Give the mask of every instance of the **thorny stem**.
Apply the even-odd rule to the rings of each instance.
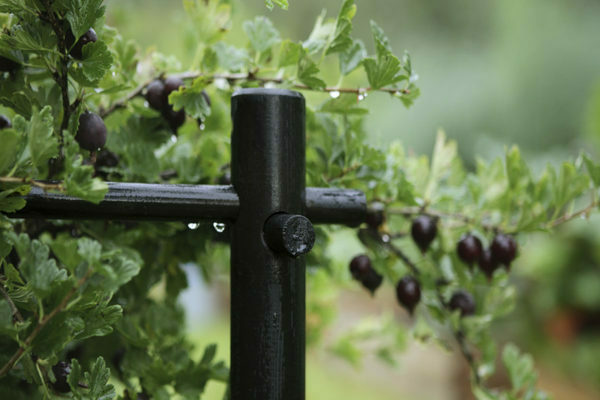
[[[477,224],[487,231],[497,232],[502,230],[499,226],[478,222],[476,218],[459,213],[455,213],[443,212],[430,209],[425,209],[421,207],[407,207],[403,208],[391,208],[385,211],[387,214],[400,215],[407,217],[411,217],[417,215],[427,215],[433,217],[458,220],[466,224]],[[565,214],[552,220],[544,225],[539,227],[549,229],[554,228],[571,221],[581,216],[587,216],[596,208],[600,205],[600,201],[593,198],[589,204],[583,208],[570,214]]]
[[[266,77],[258,77],[255,72],[251,72],[244,74],[219,74],[207,75],[197,72],[187,72],[173,75],[173,76],[184,80],[189,79],[195,79],[203,76],[208,82],[212,82],[217,79],[223,79],[230,82],[243,81],[252,82],[282,84],[286,83],[286,78]],[[347,88],[341,87],[327,87],[320,89],[312,88],[304,84],[292,84],[291,87],[300,90],[306,90],[330,93],[330,92],[349,93],[359,95],[373,91],[383,92],[395,95],[400,94],[410,94],[410,90],[406,89],[388,88],[380,88],[376,89],[371,87]],[[108,109],[100,111],[100,116],[104,118],[118,109],[125,107],[127,103],[136,97],[141,95],[146,87],[154,80],[161,78],[162,75],[156,78],[153,78],[143,83],[122,99],[115,102]]]
[[[0,177],[0,183],[15,183],[28,184],[33,186],[38,187],[46,191],[51,190],[55,190],[60,191],[64,190],[62,182],[58,183],[49,183],[32,179],[31,178],[7,177]]]
[[[90,276],[92,269],[90,269],[65,296],[57,307],[48,314],[44,316],[28,337],[24,341],[22,346],[17,350],[6,364],[0,370],[0,378],[10,371],[39,333],[48,323],[54,317],[65,309],[70,300],[81,286],[85,283]]]
[[[77,101],[71,106],[68,90],[69,86],[68,77],[68,68],[69,58],[66,40],[66,34],[63,25],[54,12],[50,0],[42,0],[48,14],[47,20],[50,24],[57,38],[58,44],[58,48],[60,55],[60,61],[57,71],[53,71],[52,75],[55,81],[60,88],[62,97],[63,115],[59,134],[60,148],[60,156],[62,159],[63,146],[64,144],[63,131],[68,128],[70,117],[78,103]]]
[[[470,350],[463,332],[461,330],[452,332],[460,348],[461,353],[469,365],[473,373],[474,379],[476,384],[481,387],[481,378],[479,375],[477,368],[477,363],[473,354]],[[394,245],[389,241],[384,240],[381,235],[373,233],[381,244],[384,246],[400,259],[410,268],[414,275],[418,276],[421,273],[415,263],[399,248]],[[440,285],[436,285],[436,293],[443,308],[446,304],[442,296]]]

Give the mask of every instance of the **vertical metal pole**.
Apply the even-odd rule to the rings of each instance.
[[[239,215],[234,225],[231,252],[231,400],[305,400],[305,261],[303,256],[295,258],[285,253],[272,251],[265,241],[263,229],[268,218],[276,213],[303,214],[305,201],[305,106],[303,96],[297,92],[271,89],[243,89],[232,96],[232,181],[240,200]]]

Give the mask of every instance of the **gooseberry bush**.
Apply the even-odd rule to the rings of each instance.
[[[376,316],[340,337],[330,348],[336,354],[357,363],[366,339],[379,338],[375,354],[392,363],[408,337],[459,351],[470,366],[473,392],[478,399],[547,399],[537,388],[532,359],[510,343],[500,351],[492,336],[491,323],[512,312],[517,294],[509,274],[530,232],[550,231],[574,218],[585,217],[597,209],[600,166],[584,154],[574,160],[550,165],[540,174],[533,174],[516,147],[507,148],[505,158],[488,161],[478,159],[473,170],[467,170],[457,153],[457,145],[439,133],[431,157],[412,155],[397,141],[384,150],[366,144],[368,96],[384,96],[408,108],[420,95],[409,54],[395,55],[381,27],[371,21],[374,54],[352,34],[352,22],[357,10],[354,0],[344,0],[336,18],[321,13],[306,41],[285,40],[270,20],[262,15],[243,23],[244,41],[231,40],[231,0],[184,0],[184,7],[196,35],[196,61],[184,67],[173,56],[144,52],[105,23],[103,0],[3,0],[0,4],[0,242],[0,390],[5,398],[147,399],[200,398],[208,381],[228,382],[227,364],[217,358],[215,345],[206,345],[202,357],[192,357],[192,345],[185,335],[184,315],[176,297],[188,285],[182,264],[196,263],[209,283],[228,269],[228,246],[211,227],[198,224],[16,219],[9,215],[25,206],[24,196],[33,186],[99,203],[107,192],[107,181],[206,184],[229,184],[229,99],[234,90],[245,87],[279,87],[302,91],[307,98],[307,185],[321,187],[343,187],[364,190],[369,202],[369,216],[359,228],[319,227],[317,245],[308,258],[307,339],[315,345],[333,318],[332,291],[354,285],[365,286],[367,302],[384,286],[394,287],[399,309],[407,310],[413,322],[408,326],[385,316]],[[343,266],[326,250],[331,239],[351,228],[359,240]],[[485,386],[500,354],[513,386],[502,391]],[[266,1],[267,7],[287,7],[287,1]]]

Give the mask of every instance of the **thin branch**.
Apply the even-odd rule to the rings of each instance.
[[[479,386],[481,386],[481,378],[478,371],[477,363],[473,354],[470,350],[467,343],[463,332],[460,330],[454,332],[454,336],[459,345],[459,347],[463,356],[469,365],[472,371],[474,377],[475,383]]]
[[[599,206],[599,202],[597,200],[593,199],[591,203],[586,207],[575,212],[571,214],[566,214],[552,221],[548,225],[548,227],[553,228],[568,222],[579,217],[583,215],[589,215],[593,210]]]
[[[378,232],[372,230],[368,230],[369,234],[381,245],[387,249],[404,262],[414,275],[418,277],[420,275],[420,271],[417,265],[399,248],[394,245],[391,241],[391,236],[387,235],[389,237],[385,238]]]
[[[85,283],[90,276],[92,269],[90,269],[76,284],[67,294],[62,300],[59,305],[48,314],[43,317],[42,319],[23,343],[6,364],[0,370],[0,378],[10,371],[23,354],[40,332],[48,323],[54,317],[65,309],[70,300],[81,286]]]
[[[46,191],[51,190],[63,191],[64,189],[62,182],[58,183],[48,183],[41,181],[35,180],[31,178],[7,177],[0,177],[0,183],[13,183],[28,184],[33,186],[38,187]]]
[[[438,211],[430,209],[425,209],[422,207],[406,207],[404,208],[392,208],[385,211],[389,214],[400,215],[407,217],[410,217],[418,215],[426,215],[442,219],[452,219],[460,221],[466,224],[476,224],[480,226],[485,230],[490,231],[497,231],[498,227],[491,224],[483,223],[479,222],[476,218],[459,213],[453,213]]]
[[[69,58],[66,40],[66,33],[62,21],[58,19],[52,8],[52,3],[48,0],[42,0],[48,15],[47,19],[57,37],[58,47],[60,55],[60,62],[58,66],[58,71],[54,71],[52,75],[54,79],[61,91],[63,111],[63,118],[61,124],[59,135],[60,145],[60,153],[62,158],[63,145],[64,145],[63,131],[68,128],[70,117],[73,110],[70,102],[68,90],[68,68]]]
[[[256,75],[256,71],[244,74],[218,74],[208,75],[197,72],[187,72],[179,74],[172,75],[183,80],[194,79],[201,77],[205,77],[208,82],[212,82],[217,79],[223,79],[232,82],[242,81],[251,82],[282,84],[286,83],[285,78],[267,77],[260,77]],[[349,93],[359,95],[374,91],[383,92],[395,95],[400,94],[410,94],[410,90],[406,89],[388,88],[378,88],[366,87],[350,88],[338,87],[312,88],[303,84],[292,84],[291,87],[295,89],[331,93],[331,92],[344,93]],[[104,118],[119,109],[124,108],[129,101],[136,97],[141,95],[146,87],[153,81],[162,77],[162,75],[144,82],[126,96],[112,104],[108,109],[100,111],[100,116]]]

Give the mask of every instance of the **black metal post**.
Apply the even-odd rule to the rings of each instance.
[[[274,252],[265,241],[263,229],[269,217],[277,213],[304,214],[305,194],[305,111],[304,98],[298,93],[285,90],[247,89],[234,93],[232,100],[232,181],[240,200],[239,214],[234,224],[231,252],[231,400],[303,400],[305,396],[305,264],[303,256],[296,258],[284,252]]]
[[[113,220],[175,221],[196,222],[203,219],[216,221],[225,220],[234,220],[239,211],[239,199],[232,186],[172,184],[128,183],[108,182],[109,190],[104,200],[97,205],[62,193],[47,192],[35,186],[24,198],[27,202],[26,207],[9,216],[15,218],[73,219],[88,220],[94,219]],[[358,225],[366,219],[366,199],[364,193],[358,190],[330,188],[306,188],[306,215],[312,223]]]

